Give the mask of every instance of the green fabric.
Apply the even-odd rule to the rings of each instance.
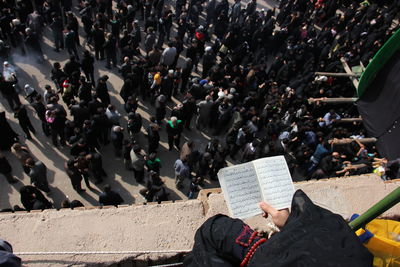
[[[357,89],[358,98],[360,98],[374,79],[376,75],[379,71],[390,59],[400,48],[400,28],[382,47],[375,55],[370,63],[368,64],[359,81],[359,85]]]
[[[172,121],[168,121],[168,123],[171,127],[172,128],[176,129],[175,128],[181,123],[181,120],[177,120],[177,124],[175,125],[177,126],[173,125]]]
[[[155,163],[161,164],[161,162],[159,158],[156,158],[154,161],[150,160],[147,161],[147,164],[150,165],[157,164]]]

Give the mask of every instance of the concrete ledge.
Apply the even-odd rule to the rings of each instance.
[[[20,213],[5,213],[0,216],[0,229],[1,237],[9,241],[13,245],[15,252],[95,251],[155,251],[190,250],[193,244],[193,237],[198,227],[209,217],[219,213],[227,213],[225,202],[222,194],[205,191],[200,194],[201,200],[179,201],[160,204],[123,206],[119,208],[113,207],[103,207],[103,209],[47,210],[42,212]],[[342,178],[298,183],[294,186],[305,191],[313,201],[322,206],[342,215],[346,218],[353,213],[361,213],[400,185],[400,181],[383,182],[376,175],[364,175],[358,177]],[[174,257],[178,253],[166,254],[159,253],[149,254],[140,253],[132,255],[50,255],[20,256],[28,266],[104,266],[130,259],[130,266],[147,266],[132,264],[140,260],[143,264],[152,260]],[[255,228],[273,230],[273,225],[260,216],[245,221]],[[391,215],[400,214],[400,205],[389,210],[385,215]],[[205,214],[204,202],[209,206]]]

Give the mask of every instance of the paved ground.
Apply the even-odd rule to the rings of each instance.
[[[81,201],[86,205],[98,205],[98,195],[106,182],[111,185],[113,189],[120,193],[127,204],[144,202],[144,198],[137,193],[143,186],[136,183],[132,172],[124,169],[123,161],[114,157],[111,144],[101,148],[100,152],[103,156],[103,163],[108,176],[103,183],[95,187],[94,191],[88,191],[80,195],[73,190],[69,179],[66,175],[63,166],[65,161],[69,156],[69,148],[57,148],[53,147],[51,140],[42,134],[39,121],[33,110],[21,96],[22,103],[28,105],[28,111],[37,133],[31,141],[23,138],[24,134],[9,109],[5,99],[0,100],[0,110],[7,110],[7,116],[13,129],[21,136],[20,141],[28,146],[34,156],[43,161],[48,168],[48,178],[52,190],[51,199],[58,208],[61,201],[68,197],[70,200],[77,199]],[[28,83],[42,93],[46,84],[52,84],[50,77],[50,70],[53,63],[57,61],[65,63],[68,57],[67,51],[57,53],[53,51],[51,33],[46,29],[42,46],[47,61],[41,65],[28,57],[23,57],[17,54],[13,54],[13,62],[18,67],[17,74],[21,88]],[[5,179],[0,179],[0,209],[8,208],[20,203],[18,190],[22,186],[30,183],[29,177],[25,174],[16,158],[10,153],[5,153],[13,168],[13,173],[21,182],[10,186]],[[171,199],[186,199],[189,181],[182,191],[175,189],[174,182],[173,164],[178,156],[178,151],[168,152],[166,141],[165,128],[161,133],[161,146],[159,152],[163,167],[161,171],[161,176],[165,180]],[[108,84],[111,97],[111,101],[124,116],[122,126],[126,125],[126,114],[121,106],[123,102],[119,95],[119,91],[122,85],[122,80],[116,69],[106,70],[104,61],[95,62],[95,79],[106,73],[110,78]],[[185,130],[183,134],[181,145],[188,138],[194,139],[200,148],[204,148],[210,136],[195,130],[189,132]],[[154,115],[154,109],[147,103],[140,102],[139,110],[144,120],[144,127],[148,124],[149,114]],[[264,9],[272,6],[266,2],[259,2],[259,7]],[[138,141],[144,148],[147,142],[142,134]],[[78,48],[80,53],[88,48],[81,37],[82,48]],[[206,183],[205,187],[214,187],[218,184]],[[174,104],[170,103],[168,108],[172,108]],[[83,33],[82,27],[79,33]]]

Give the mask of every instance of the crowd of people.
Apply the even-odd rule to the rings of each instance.
[[[24,96],[37,114],[43,133],[50,138],[54,146],[70,147],[70,153],[64,167],[74,189],[79,193],[86,191],[80,186],[83,179],[87,189],[92,190],[91,182],[102,184],[107,175],[102,165],[102,147],[112,145],[116,157],[123,158],[126,168],[132,171],[136,181],[146,187],[139,192],[149,201],[166,201],[169,194],[160,175],[160,168],[174,168],[176,186],[192,198],[206,179],[217,180],[217,173],[229,160],[236,164],[267,156],[285,155],[294,180],[315,179],[372,172],[377,160],[386,168],[385,177],[389,179],[397,177],[400,163],[381,160],[374,145],[364,144],[358,140],[367,135],[360,121],[344,125],[341,119],[359,117],[356,105],[347,103],[332,105],[320,100],[309,103],[308,98],[353,97],[357,93],[348,77],[317,76],[315,72],[343,72],[341,58],[350,66],[365,65],[398,28],[399,1],[315,0],[281,0],[277,9],[259,9],[256,0],[243,4],[240,0],[230,3],[226,0],[193,1],[179,0],[169,3],[164,0],[100,0],[96,1],[4,0],[0,4],[0,59],[3,63],[0,90],[11,112],[0,114],[1,137],[0,148],[4,152],[12,149],[32,183],[21,188],[21,202],[26,210],[53,207],[41,191],[51,195],[45,164],[34,157],[8,123],[6,116],[14,116],[28,139],[37,133],[20,98]],[[55,62],[49,72],[51,79],[43,90],[27,84],[22,88],[18,79],[18,71],[11,61],[14,53],[32,57],[39,63],[46,61],[43,51],[43,35],[47,27],[51,33],[50,38],[56,52],[70,57],[66,63]],[[109,95],[107,74],[95,79],[95,61],[103,62],[106,68],[119,70],[123,85],[113,84],[125,104],[117,106]],[[180,155],[173,166],[161,166],[159,151],[160,134],[167,134],[169,151],[179,149]],[[191,131],[201,131],[213,136],[203,149],[191,139],[182,144],[182,134]],[[105,185],[98,202],[103,205],[117,205],[123,203],[121,196]],[[0,154],[0,170],[11,184],[17,181],[5,156]],[[151,107],[150,122],[146,128],[138,108],[140,104]],[[355,140],[346,145],[335,145],[335,140],[350,137]],[[65,200],[64,207],[77,207],[83,203]],[[147,142],[139,139],[143,127]],[[186,180],[190,181],[190,188],[184,186]],[[129,123],[122,125],[125,115]],[[170,113],[167,107],[174,105]]]

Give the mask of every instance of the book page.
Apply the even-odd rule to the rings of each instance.
[[[293,184],[291,176],[284,156],[274,156],[276,157],[271,157],[260,159],[253,161],[254,166],[259,180],[264,201],[272,206],[277,209],[289,208],[291,205],[293,195],[295,190]]]
[[[229,210],[232,217],[242,219],[250,217],[261,213],[261,210],[258,205],[261,200],[262,202],[262,196],[260,188],[253,165],[252,163],[246,163],[221,169],[218,174],[219,181]]]

